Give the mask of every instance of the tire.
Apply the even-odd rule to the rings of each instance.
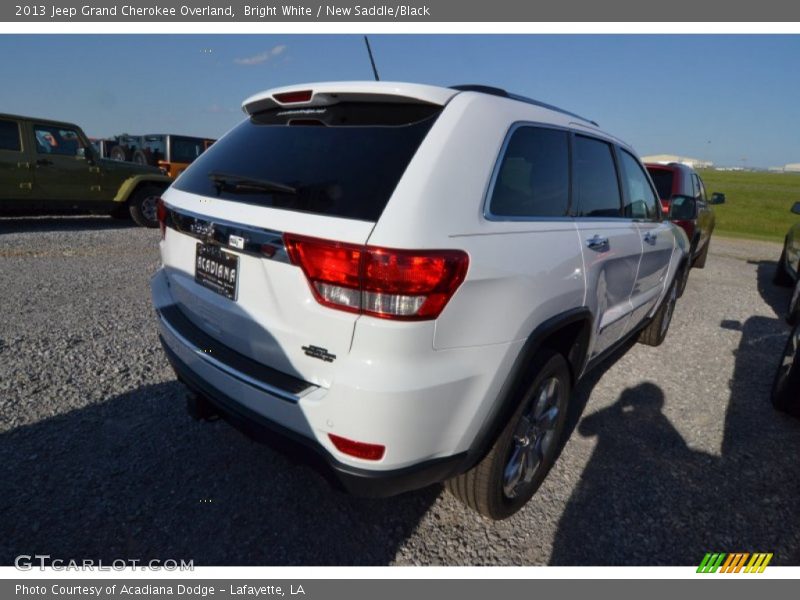
[[[138,149],[133,152],[131,157],[131,161],[136,164],[143,165],[148,165],[151,163],[148,159],[148,155],[142,150]]]
[[[796,325],[800,320],[800,276],[795,284],[792,296],[789,303],[786,319],[790,325]],[[799,269],[798,273],[800,273]]]
[[[125,147],[118,145],[111,149],[109,156],[110,160],[122,161],[128,161],[130,157]]]
[[[705,268],[706,263],[711,241],[710,236],[702,252],[695,260],[693,266],[695,268],[701,269]]]
[[[800,325],[796,325],[793,329],[786,343],[781,361],[775,374],[771,395],[771,400],[773,408],[800,418]]]
[[[651,321],[640,333],[637,342],[651,346],[657,346],[661,345],[666,337],[673,316],[678,294],[679,281],[673,281],[665,298]]]
[[[794,283],[790,275],[786,269],[786,241],[785,243],[773,277],[773,284],[783,287],[789,287]]]
[[[136,189],[128,202],[128,206],[131,218],[139,225],[145,227],[154,228],[159,226],[156,210],[157,201],[164,189],[156,186],[146,185]]]
[[[560,354],[544,348],[534,358],[519,388],[518,407],[486,456],[470,470],[446,482],[447,490],[468,507],[493,520],[504,519],[514,514],[526,504],[541,485],[561,451],[571,389],[570,371],[565,358]],[[530,457],[536,457],[537,464],[530,469]]]
[[[688,284],[688,280],[691,269],[691,262],[687,259],[683,266],[679,275],[678,284],[677,296],[678,298],[682,297]]]

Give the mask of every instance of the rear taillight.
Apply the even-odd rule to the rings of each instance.
[[[469,261],[466,252],[455,250],[402,250],[356,245],[290,234],[285,234],[284,239],[291,262],[302,269],[318,302],[329,307],[388,319],[415,320],[436,319],[465,277]]]
[[[373,444],[355,441],[329,433],[328,436],[331,441],[338,450],[343,453],[351,456],[365,460],[379,460],[384,456],[385,450],[385,446],[377,444]]]
[[[161,240],[165,239],[166,228],[166,224],[168,211],[165,204],[160,197],[157,201],[156,211],[160,229],[161,233]]]

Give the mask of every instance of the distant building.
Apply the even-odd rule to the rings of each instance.
[[[657,155],[651,155],[642,157],[642,162],[659,163],[663,164],[674,163],[681,163],[696,169],[712,168],[715,164],[711,161],[683,156],[667,154],[661,154]]]
[[[784,172],[800,172],[800,163],[789,163],[791,164],[787,164],[783,167]]]

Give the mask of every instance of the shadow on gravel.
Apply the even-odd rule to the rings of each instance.
[[[0,218],[0,234],[39,232],[97,231],[104,230],[129,229],[136,226],[132,220],[122,219],[117,219],[104,215],[68,216],[49,216],[43,217],[39,216],[7,217]]]
[[[319,475],[248,439],[223,421],[197,423],[184,412],[184,387],[176,382],[143,387],[96,405],[0,434],[0,564],[10,565],[18,554],[48,554],[57,559],[192,559],[198,565],[386,565],[394,558],[398,547],[410,534],[442,490],[438,487],[383,500],[354,499],[331,489]]]
[[[743,324],[724,320],[720,326],[741,331],[730,390],[720,457],[691,449],[663,413],[664,392],[653,383],[644,383],[624,391],[615,404],[583,419],[577,428],[580,435],[597,437],[597,446],[560,520],[550,561],[554,565],[697,565],[707,551],[774,552],[773,564],[800,565],[800,523],[796,508],[800,492],[800,422],[775,412],[768,401],[772,378],[788,330],[781,318],[789,293],[770,284],[775,263],[763,262],[757,268],[759,289],[777,317],[753,316]]]

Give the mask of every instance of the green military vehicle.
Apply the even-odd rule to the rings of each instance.
[[[0,213],[13,214],[40,212],[107,212],[118,218],[132,217],[137,224],[148,227],[157,227],[157,202],[160,195],[173,181],[156,167],[104,159],[95,150],[81,129],[74,124],[5,114],[0,114]]]

